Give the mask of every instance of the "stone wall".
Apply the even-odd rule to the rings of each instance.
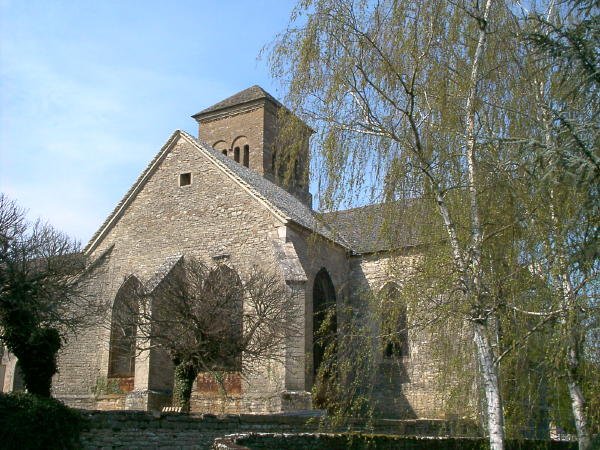
[[[84,413],[89,420],[87,428],[82,434],[81,440],[83,448],[88,450],[128,448],[169,449],[210,449],[215,439],[233,433],[302,433],[319,431],[319,418],[279,415],[231,415],[220,417],[209,415],[200,416],[175,414],[152,415],[146,412],[92,412]],[[454,428],[444,421],[408,421],[380,420],[372,423],[368,430],[378,433],[416,435],[444,435],[450,432],[471,435],[477,434],[471,424],[454,424]],[[345,425],[344,430],[366,430],[364,422],[356,420]]]
[[[434,320],[435,309],[422,298],[416,299],[398,299],[407,303],[407,323],[408,351],[399,358],[384,358],[380,338],[375,338],[371,347],[374,354],[374,370],[369,381],[373,387],[371,400],[377,414],[393,418],[417,418],[446,419],[453,416],[464,417],[475,417],[477,393],[471,390],[475,385],[472,378],[476,371],[469,350],[470,341],[457,330],[451,330],[444,336],[445,321],[439,322],[434,326],[422,326],[429,320]],[[393,254],[367,254],[350,258],[350,303],[362,313],[374,336],[380,336],[379,323],[382,319],[377,311],[379,301],[376,296],[387,283],[394,283],[400,291],[411,277],[421,257],[417,249],[409,249]],[[448,379],[453,370],[440,359],[443,352],[438,346],[451,334],[455,342],[448,356],[457,359],[463,368],[470,368],[471,378],[465,380],[458,389],[456,379]]]
[[[213,445],[213,450],[271,450],[280,449],[309,450],[332,450],[343,449],[362,450],[366,449],[373,450],[482,450],[488,448],[489,444],[487,438],[472,438],[466,437],[458,438],[446,437],[442,439],[433,439],[429,437],[415,437],[345,433],[341,434],[323,433],[280,434],[268,433],[248,433],[228,436],[216,439]],[[507,450],[575,450],[579,447],[575,442],[539,441],[507,440],[506,445]]]
[[[99,383],[106,379],[108,367],[108,350],[110,307],[114,298],[115,287],[117,283],[122,283],[125,276],[118,274],[118,280],[109,281],[115,273],[115,267],[109,264],[113,247],[107,246],[103,250],[93,257],[94,265],[86,278],[86,295],[99,304],[103,302],[107,305],[106,315],[95,319],[96,324],[80,330],[75,334],[68,334],[65,342],[58,355],[58,362],[59,372],[53,377],[52,386],[52,393],[70,406],[76,407],[95,408],[95,400],[94,395]]]

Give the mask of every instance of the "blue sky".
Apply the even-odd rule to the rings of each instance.
[[[183,129],[197,135],[195,123],[190,115],[253,84],[259,84],[275,96],[280,96],[264,61],[256,60],[260,49],[284,29],[295,2],[290,0],[150,1],[64,1],[0,0],[0,190],[28,209],[31,218],[41,217],[85,243],[175,129]]]

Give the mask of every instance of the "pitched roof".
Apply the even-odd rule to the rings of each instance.
[[[304,228],[319,234],[343,247],[356,253],[372,253],[420,245],[422,241],[419,224],[423,223],[423,203],[418,201],[384,203],[346,210],[318,214],[291,194],[262,176],[229,158],[202,141],[181,130],[177,130],[171,136],[86,245],[84,253],[88,254],[108,232],[120,217],[167,154],[180,137],[184,138],[211,160],[219,168],[270,210],[277,217],[284,222],[291,221]]]
[[[197,139],[183,131],[177,129],[142,173],[98,230],[92,237],[84,249],[84,253],[89,253],[109,231],[137,195],[145,183],[156,169],[179,137],[183,137],[212,161],[225,173],[233,179],[268,208],[277,217],[284,222],[292,221],[305,228],[319,234],[348,249],[350,248],[343,238],[332,231],[320,221],[315,212],[291,194],[263,177],[257,173],[232,160],[221,153],[215,150],[206,143]]]
[[[231,96],[193,115],[194,118],[198,117],[205,114],[251,102],[257,100],[265,98],[268,99],[278,105],[282,104],[257,84]]]
[[[357,253],[371,253],[391,250],[401,248],[413,247],[423,243],[420,224],[423,218],[423,203],[417,200],[410,201],[382,203],[346,210],[331,212],[322,214],[322,220],[332,232],[340,236]]]

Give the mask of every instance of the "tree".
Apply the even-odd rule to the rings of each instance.
[[[529,29],[525,35],[531,50],[542,66],[540,72],[544,89],[538,92],[538,107],[543,108],[545,118],[554,135],[553,140],[544,142],[537,150],[544,155],[547,165],[545,171],[563,172],[563,180],[583,187],[588,201],[583,205],[597,214],[600,207],[600,158],[598,151],[600,102],[598,94],[600,87],[600,59],[597,52],[600,41],[600,13],[597,3],[591,0],[565,0],[561,2],[550,2],[545,11],[534,11],[528,18]]]
[[[434,215],[425,231],[431,244],[425,250],[426,259],[436,258],[436,272],[432,271],[429,285],[444,288],[431,296],[448,315],[460,318],[470,326],[485,398],[486,423],[492,449],[504,448],[504,424],[499,375],[498,317],[506,300],[497,284],[509,285],[519,262],[512,234],[520,232],[520,210],[512,201],[512,183],[522,182],[517,171],[516,146],[508,143],[513,128],[518,127],[518,115],[502,107],[510,103],[521,106],[519,94],[513,87],[519,82],[518,21],[510,6],[501,1],[379,1],[302,0],[292,16],[292,24],[275,42],[271,56],[272,73],[286,84],[289,107],[314,128],[321,130],[317,137],[321,146],[322,180],[326,190],[321,206],[330,207],[350,192],[370,189],[376,196],[404,200],[420,197]],[[379,182],[385,173],[385,187]],[[503,281],[499,273],[509,275]]]
[[[40,221],[31,223],[26,220],[24,211],[15,202],[0,193],[0,339],[19,360],[26,388],[32,393],[48,397],[50,393],[52,376],[57,372],[57,354],[68,332],[75,331],[86,324],[103,307],[87,300],[80,279],[84,267],[78,243],[49,225]]]
[[[420,276],[413,280],[438,314],[461,318],[472,329],[486,401],[486,419],[492,448],[502,448],[504,439],[501,382],[497,369],[512,351],[526,344],[534,333],[561,330],[566,354],[574,355],[581,342],[581,330],[596,319],[580,312],[595,304],[592,273],[597,272],[598,163],[597,6],[588,1],[547,3],[559,11],[560,21],[540,16],[499,0],[444,2],[302,0],[292,15],[292,25],[276,39],[271,56],[272,73],[286,84],[290,108],[320,132],[320,185],[325,187],[320,206],[330,209],[341,201],[361,199],[366,191],[394,206],[393,200],[421,199],[429,207],[428,221],[421,229],[427,240]],[[542,59],[525,45],[529,41],[548,54]]]
[[[526,36],[533,59],[532,89],[529,97],[532,110],[528,117],[528,125],[535,130],[523,152],[532,186],[526,205],[532,211],[528,247],[528,254],[551,292],[548,310],[558,313],[554,341],[560,350],[557,363],[564,375],[570,398],[580,449],[591,449],[591,432],[584,390],[586,370],[592,368],[589,351],[594,345],[590,331],[598,322],[598,242],[600,202],[600,160],[598,155],[600,106],[598,91],[600,85],[598,47],[600,40],[600,17],[597,5],[585,0],[550,2],[545,11],[535,12],[529,17]],[[596,368],[591,376],[599,376]],[[547,208],[538,208],[542,201]]]
[[[286,342],[297,331],[295,327],[297,307],[294,303],[289,289],[277,275],[269,273],[256,267],[252,268],[245,279],[241,279],[235,270],[223,264],[210,267],[195,258],[187,257],[178,262],[160,284],[150,292],[146,292],[143,286],[133,284],[124,313],[114,317],[120,330],[136,330],[133,344],[139,352],[159,347],[167,352],[175,367],[174,403],[182,407],[184,411],[189,410],[192,384],[200,372],[212,373],[219,381],[221,372],[235,371],[243,373],[260,368],[261,362],[281,360],[284,356],[283,349]]]

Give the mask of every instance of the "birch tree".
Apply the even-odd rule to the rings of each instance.
[[[494,209],[493,183],[487,183],[488,173],[481,169],[508,171],[509,160],[493,161],[500,152],[495,144],[507,134],[510,121],[496,106],[510,96],[511,68],[514,62],[510,48],[515,46],[515,20],[509,8],[500,0],[445,2],[306,0],[301,2],[292,17],[292,23],[274,44],[271,60],[273,74],[283,82],[288,90],[287,101],[293,111],[319,131],[317,138],[321,150],[319,183],[326,193],[320,197],[321,207],[328,208],[348,200],[346,193],[353,192],[360,199],[366,187],[372,200],[380,197],[383,174],[393,173],[397,181],[405,187],[404,197],[418,196],[431,203],[437,212],[451,269],[452,287],[447,306],[469,324],[473,339],[485,397],[486,424],[492,449],[504,449],[503,414],[496,354],[496,316],[500,300],[491,295],[486,272],[486,245],[492,238],[514,226],[511,217],[500,223],[488,223],[482,212]],[[493,203],[482,208],[481,201],[484,195]]]
[[[532,107],[530,114],[524,118],[532,131],[530,144],[524,147],[524,156],[532,182],[528,207],[532,212],[529,252],[539,274],[551,290],[552,301],[545,315],[556,314],[558,319],[556,328],[557,347],[561,349],[561,364],[569,393],[580,449],[588,449],[592,447],[589,417],[583,388],[586,351],[590,346],[589,325],[598,321],[598,216],[600,205],[600,160],[598,155],[600,103],[598,95],[600,67],[598,55],[600,17],[598,9],[592,2],[577,0],[564,2],[548,2],[543,10],[531,12],[527,37],[532,46],[534,72],[530,77],[533,88],[529,97]]]

